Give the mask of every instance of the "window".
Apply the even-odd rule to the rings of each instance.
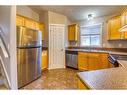
[[[81,46],[101,46],[101,38],[102,28],[102,24],[97,24],[99,25],[94,25],[85,27],[81,27],[80,29],[81,33],[80,31],[80,36],[81,40],[80,38]]]

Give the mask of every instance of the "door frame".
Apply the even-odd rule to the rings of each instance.
[[[51,52],[50,54],[51,50],[50,47],[50,43],[51,31],[50,32],[51,27],[49,26],[60,26],[64,27],[64,45],[63,49],[64,53],[64,69],[66,67],[65,64],[65,35],[66,29],[66,25],[62,24],[51,24],[47,25],[50,27],[48,28],[49,30],[48,29],[49,33],[48,41],[49,39],[48,44],[48,48],[49,46],[48,51],[48,65],[49,63],[48,69],[52,69],[50,68],[51,60]]]

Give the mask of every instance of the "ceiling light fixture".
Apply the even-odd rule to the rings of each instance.
[[[88,20],[92,20],[94,17],[94,15],[92,14],[88,14],[87,18]]]

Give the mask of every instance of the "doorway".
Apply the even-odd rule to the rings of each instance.
[[[64,68],[65,68],[65,44],[64,46],[65,42],[64,40],[65,36],[65,25],[57,24],[50,24],[49,27],[49,69]]]

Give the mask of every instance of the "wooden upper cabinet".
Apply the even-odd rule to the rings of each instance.
[[[25,18],[25,26],[31,29],[39,30],[39,23],[30,19]]]
[[[78,25],[76,24],[72,24],[74,25],[69,25],[68,28],[68,40],[71,41],[77,41],[78,39]]]
[[[127,25],[127,8],[126,8],[121,15],[121,26]],[[124,39],[127,39],[127,32],[124,32]]]
[[[17,15],[16,18],[16,25],[19,26],[24,26],[25,25],[24,18],[20,16]]]
[[[120,16],[117,16],[113,18],[108,21],[108,30],[109,36],[109,40],[114,40],[121,39],[122,38],[121,34],[122,33],[118,31],[121,27],[121,20]]]
[[[19,26],[24,26],[31,29],[39,30],[40,25],[39,27],[39,25],[40,23],[31,19],[18,15],[17,14],[16,21],[16,25]]]
[[[122,12],[121,17],[121,26],[127,25],[127,9],[126,9]]]

